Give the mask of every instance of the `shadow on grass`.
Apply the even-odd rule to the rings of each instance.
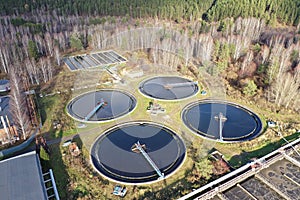
[[[169,185],[164,184],[164,188],[158,191],[156,191],[154,192],[149,190],[147,191],[142,195],[138,197],[138,200],[151,199],[161,200],[170,199],[177,199],[182,196],[193,188],[191,183],[188,182],[186,178],[181,179]],[[185,172],[188,174],[191,172]],[[142,186],[138,186],[139,189]]]
[[[68,140],[61,141],[55,140],[55,143],[50,146],[51,150],[51,154],[49,159],[41,159],[42,165],[45,172],[51,168],[53,170],[58,190],[60,196],[63,200],[86,199],[109,199],[107,195],[109,193],[103,194],[107,187],[109,181],[101,178],[93,169],[89,161],[88,157],[88,153],[79,135],[75,135]],[[70,143],[75,142],[77,146],[80,151],[80,155],[72,155],[69,146],[63,147],[63,144]]]
[[[39,114],[43,125],[42,132],[46,132],[51,134],[50,135],[51,139],[58,138],[60,138],[67,135],[65,134],[66,132],[68,136],[69,135],[75,134],[74,127],[75,129],[74,120],[72,119],[66,114],[65,107],[68,101],[70,96],[70,92],[67,92],[62,94],[57,94],[50,96],[46,96],[42,98],[41,97],[37,97],[37,102],[39,110]]]
[[[36,102],[37,104],[38,109],[39,107],[39,113],[42,125],[43,124],[44,124],[47,118],[47,114],[46,110],[47,108],[51,108],[55,100],[54,99],[54,98],[45,97],[41,98],[42,97],[37,96]]]
[[[56,184],[60,199],[67,199],[68,195],[68,182],[69,178],[62,156],[63,158],[63,153],[61,149],[59,142],[58,144],[53,144],[50,146],[51,152],[50,156],[46,154],[44,150],[42,148],[41,150],[41,154],[40,159],[43,171],[44,174],[50,170],[48,169],[52,169],[54,174]]]
[[[263,157],[265,155],[287,144],[285,140],[284,139],[280,139],[279,141],[268,143],[264,146],[262,148],[252,151],[248,152],[244,151],[240,154],[232,157],[228,162],[235,168],[239,167],[248,163],[251,159]],[[300,132],[289,136],[286,136],[285,139],[290,142],[300,137]]]
[[[161,190],[157,191],[147,191],[142,195],[138,197],[138,200],[151,199],[161,200],[170,199],[177,199],[193,191],[193,190],[198,188],[218,178],[220,178],[213,175],[208,179],[201,178],[196,181],[192,183],[188,180],[188,177],[194,176],[190,173],[192,173],[192,169],[187,169],[185,172],[185,177],[181,179],[177,180],[169,185],[165,184],[164,183],[164,187]],[[194,199],[198,196],[196,195],[188,199]]]
[[[41,148],[41,154],[40,158],[43,171],[45,173],[52,169],[54,174],[56,184],[60,198],[65,200],[72,199],[77,199],[80,197],[84,196],[87,191],[83,191],[77,188],[70,192],[70,181],[73,177],[69,177],[68,168],[73,167],[79,165],[82,161],[82,155],[76,156],[72,156],[68,146],[64,147],[61,143],[61,140],[57,141],[50,145],[51,154],[49,155]],[[82,149],[82,142],[79,136],[70,140],[70,141],[75,142],[80,149]]]

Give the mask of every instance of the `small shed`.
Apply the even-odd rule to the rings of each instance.
[[[267,121],[267,124],[269,128],[274,128],[276,126],[276,122],[272,121]]]

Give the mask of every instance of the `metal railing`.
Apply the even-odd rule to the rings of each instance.
[[[88,114],[84,119],[87,121],[104,105],[105,102],[103,101],[99,104],[89,113]]]
[[[249,177],[254,174],[258,172],[259,169],[265,168],[279,160],[284,158],[283,152],[287,149],[291,147],[294,149],[295,147],[296,146],[300,144],[300,138],[270,153],[255,161],[251,163],[249,163],[216,180],[209,183],[180,198],[179,200],[183,200],[192,198],[193,197],[196,199],[208,199],[208,197],[212,197],[220,192],[224,191],[224,189],[231,185],[234,182],[241,182],[242,179]],[[262,166],[257,170],[253,171],[249,169],[252,165],[256,165],[254,164],[258,164]],[[213,187],[215,187],[204,194],[200,194],[204,191],[208,189]],[[217,185],[227,180],[229,180],[224,184],[218,187]],[[242,175],[235,177],[237,175],[241,173],[243,173]],[[195,196],[200,195],[197,197]]]
[[[138,140],[136,144],[135,142],[135,145],[137,148],[142,154],[148,162],[153,168],[159,176],[160,179],[163,179],[164,177],[164,175],[156,165],[145,151],[141,145],[139,141]]]
[[[47,197],[48,199],[52,199],[55,198],[56,200],[60,200],[56,185],[52,169],[50,169],[49,172],[43,174],[45,187],[46,187]],[[45,179],[46,175],[47,177],[49,174],[49,178]],[[48,187],[47,184],[49,182],[51,183]],[[52,190],[52,193],[50,193],[50,190]],[[50,194],[50,195],[48,194],[49,192]]]

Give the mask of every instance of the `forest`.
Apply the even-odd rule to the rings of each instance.
[[[58,101],[59,106],[47,108],[52,111],[47,117],[51,119],[49,124],[44,125],[45,130],[58,121],[61,126],[56,131],[60,133],[67,132],[65,127],[71,129],[69,125],[71,120],[64,112],[66,102],[70,100],[73,91],[69,85],[76,87],[75,83],[65,84],[61,83],[60,88],[55,88],[55,82],[62,76],[66,75],[66,80],[72,82],[76,75],[77,80],[88,79],[85,75],[91,72],[89,71],[83,73],[71,72],[64,65],[63,58],[72,55],[88,53],[94,51],[113,49],[125,56],[134,67],[143,62],[134,55],[143,55],[145,60],[158,67],[162,66],[181,73],[190,75],[201,83],[212,84],[220,82],[225,85],[225,92],[216,87],[210,92],[216,96],[221,94],[234,98],[238,98],[247,105],[255,106],[259,109],[270,111],[270,115],[278,116],[289,115],[296,116],[300,109],[300,0],[155,0],[15,0],[0,0],[0,74],[1,78],[10,80],[11,87],[10,96],[10,107],[21,140],[26,140],[29,136],[29,129],[38,126],[35,108],[36,99],[24,92],[34,89],[38,96],[46,91],[55,94],[63,89],[69,91],[60,96],[63,103]],[[205,179],[205,170],[199,165],[212,167],[205,163],[201,163],[191,172],[198,176],[187,176],[190,182],[196,187]],[[185,188],[180,184],[176,190],[177,194],[171,193],[162,195],[161,199],[172,196],[179,197]],[[66,190],[72,186],[63,184]],[[41,106],[52,105],[46,103]],[[161,195],[157,193],[148,195]],[[90,82],[95,81],[92,77]]]
[[[238,88],[244,95],[254,99],[258,97],[263,98],[279,107],[299,111],[300,105],[300,59],[299,24],[300,0],[280,0],[276,1],[268,0],[210,0],[206,1],[192,0],[183,1],[177,0],[173,1],[153,0],[145,1],[133,0],[84,0],[69,1],[57,0],[14,0],[8,1],[0,0],[0,71],[3,76],[7,76],[12,82],[12,103],[18,129],[25,136],[25,130],[28,126],[30,117],[23,105],[27,102],[22,92],[28,88],[40,86],[52,80],[61,69],[62,59],[66,53],[99,49],[117,48],[126,51],[134,51],[147,49],[152,62],[184,69],[191,64],[198,69],[205,67],[209,69],[209,73],[220,73],[230,86],[227,87],[229,95],[232,87]],[[183,65],[179,59],[185,60]],[[232,76],[231,71],[236,72]]]
[[[147,1],[137,0],[73,0],[68,1],[60,0],[38,0],[32,1],[14,0],[10,1],[0,0],[0,12],[3,16],[7,15],[34,14],[36,10],[43,10],[50,13],[54,11],[59,15],[64,16],[74,15],[85,16],[126,16],[134,18],[143,18],[148,17],[174,20],[178,22],[182,20],[189,20],[191,21],[201,19],[211,22],[212,21],[219,21],[227,18],[250,17],[263,18],[269,23],[274,23],[278,20],[280,23],[292,25],[296,25],[299,23],[300,1],[298,0],[279,0],[275,1],[269,0],[209,0],[205,1],[197,0],[188,0],[184,1],[178,0],[151,0]]]

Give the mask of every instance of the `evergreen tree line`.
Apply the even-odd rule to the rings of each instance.
[[[209,21],[219,21],[229,17],[237,18],[238,17],[246,18],[249,17],[261,18],[266,20],[268,24],[274,25],[278,21],[279,23],[291,25],[296,25],[299,23],[300,5],[300,0],[275,0],[277,1],[271,0],[216,0],[215,4],[205,13],[205,19]]]
[[[195,20],[202,19],[209,22],[214,21],[219,21],[227,18],[250,17],[262,18],[266,20],[267,23],[274,24],[277,22],[290,25],[296,25],[299,23],[300,7],[300,0],[219,0],[188,0],[184,1],[180,0],[149,0],[145,1],[139,0],[71,0],[67,1],[61,0],[37,0],[33,1],[27,0],[0,0],[0,12],[2,16],[7,15],[32,14],[37,10],[41,10],[52,13],[54,11],[61,16],[75,15],[84,16],[126,16],[134,18],[142,18],[149,17],[161,19],[170,19],[179,22],[183,19],[188,20]]]
[[[155,17],[166,19],[180,20],[183,19],[195,19],[200,18],[205,11],[211,6],[213,0],[204,1],[186,0],[188,1],[174,0],[151,0],[147,1],[137,0],[71,0],[67,1],[61,0],[38,0],[34,1],[14,0],[10,1],[0,0],[0,12],[2,15],[6,15],[30,13],[35,10],[56,11],[60,15],[64,16],[68,15],[93,16],[125,16],[127,15],[134,18]]]

